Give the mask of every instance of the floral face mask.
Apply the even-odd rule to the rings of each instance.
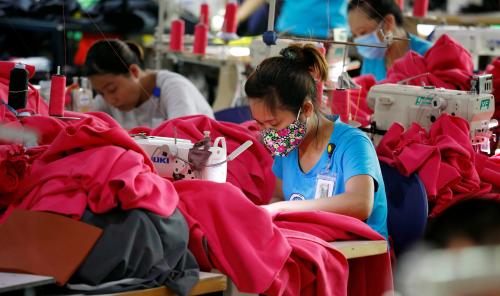
[[[300,112],[300,109],[295,121],[286,127],[280,130],[269,128],[261,131],[261,136],[265,145],[270,151],[274,156],[286,156],[297,147],[299,146],[301,142],[304,138],[306,134],[306,126],[307,120],[304,122],[299,121]]]

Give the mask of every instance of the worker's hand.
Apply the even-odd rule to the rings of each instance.
[[[285,202],[283,201],[280,202],[277,202],[265,205],[260,206],[270,212],[268,213],[275,214],[285,210],[283,206]]]

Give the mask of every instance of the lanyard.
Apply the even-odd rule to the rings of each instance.
[[[325,173],[328,173],[330,170],[331,165],[332,161],[332,157],[334,153],[334,151],[336,147],[336,145],[332,143],[329,143],[327,146],[328,160],[327,164],[325,168]]]

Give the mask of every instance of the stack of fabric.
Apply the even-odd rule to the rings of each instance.
[[[469,125],[464,119],[454,116],[443,114],[433,124],[428,132],[418,124],[414,124],[406,130],[398,123],[393,124],[382,139],[377,148],[377,153],[380,160],[396,168],[403,174],[407,176],[413,173],[418,173],[425,186],[429,200],[430,208],[430,217],[436,216],[449,206],[457,201],[480,196],[498,199],[500,195],[491,192],[500,186],[500,174],[495,173],[500,171],[498,162],[474,151],[469,139]]]

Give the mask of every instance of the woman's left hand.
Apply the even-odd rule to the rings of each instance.
[[[265,205],[262,205],[261,207],[267,210],[269,213],[274,214],[279,212],[284,211],[284,206],[285,202],[283,201],[279,202],[277,202]]]

